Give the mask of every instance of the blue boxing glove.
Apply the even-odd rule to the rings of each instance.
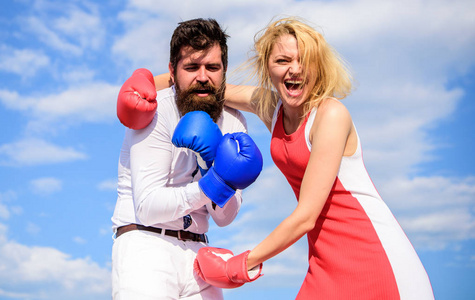
[[[217,149],[214,164],[204,176],[199,181],[199,185],[204,194],[220,207],[223,207],[226,203],[234,194],[236,189],[243,189],[247,187],[255,181],[259,175],[262,169],[263,163],[261,152],[250,136],[242,132],[225,134],[220,143]]]
[[[216,150],[222,138],[222,133],[218,126],[205,111],[193,111],[186,114],[181,118],[176,127],[172,139],[172,143],[177,147],[184,147],[194,151],[197,157],[197,162],[200,168],[202,174],[204,174],[212,165],[216,155]]]

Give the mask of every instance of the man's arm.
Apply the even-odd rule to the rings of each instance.
[[[206,206],[207,209],[214,221],[218,226],[223,227],[229,225],[236,217],[240,209],[242,202],[242,190],[237,189],[235,194],[228,202],[224,207],[220,207],[209,202]],[[247,127],[247,123],[245,118],[242,113],[236,110],[224,107],[223,116],[221,126],[223,133],[238,132],[248,132]]]
[[[232,222],[236,217],[240,209],[242,202],[242,190],[237,189],[235,194],[222,208],[211,202],[207,203],[206,206],[207,209],[214,221],[219,227],[223,227],[228,225],[232,223]]]
[[[159,110],[158,114],[147,127],[141,130],[127,130],[127,134],[131,141],[130,156],[131,173],[134,203],[137,217],[143,225],[147,226],[176,220],[209,203],[209,199],[201,192],[197,182],[187,183],[192,181],[192,171],[196,166],[195,161],[186,158],[190,155],[184,150],[176,149],[171,142],[174,125],[169,115],[175,112]],[[180,165],[172,167],[174,151],[181,151],[177,154],[184,157],[178,159]],[[185,168],[181,170],[174,170],[181,172],[181,178],[169,178],[174,175],[171,168]],[[178,180],[182,181],[184,185],[176,184]],[[169,186],[169,182],[175,183],[177,186]]]

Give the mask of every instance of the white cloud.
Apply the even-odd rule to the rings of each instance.
[[[52,3],[41,2],[36,2],[33,8],[36,14],[28,16],[23,16],[20,24],[33,34],[45,45],[62,52],[65,55],[72,55],[79,56],[89,49],[98,50],[104,44],[105,34],[105,27],[102,22],[97,5],[85,1],[81,7],[75,4],[61,3],[60,8]]]
[[[8,298],[19,299],[32,299],[33,295],[33,294],[26,293],[22,292],[9,292],[2,289],[0,289],[0,296],[3,296]]]
[[[111,236],[112,238],[113,232],[112,234],[111,226],[109,225],[105,226],[102,226],[99,230],[99,235],[102,236]],[[109,211],[113,212],[114,208],[112,207]]]
[[[412,179],[398,178],[385,182],[380,189],[382,196],[391,208],[414,245],[420,249],[434,249],[438,250],[454,247],[462,242],[475,238],[475,178],[469,177],[460,179],[456,178],[447,178],[439,176],[432,177],[417,177]]]
[[[30,31],[37,36],[37,37],[43,44],[48,45],[54,49],[60,51],[64,53],[76,55],[82,55],[83,51],[80,46],[72,43],[68,41],[52,28],[49,28],[45,21],[45,18],[40,18],[32,16],[24,19],[24,23],[28,26]]]
[[[0,195],[0,218],[6,220],[10,218],[11,212],[17,213],[17,214],[22,212],[18,212],[18,207],[10,208],[6,205],[17,198],[17,193],[11,190],[7,190],[9,191],[1,192]],[[0,229],[0,231],[0,236],[2,233]]]
[[[63,72],[62,77],[62,79],[63,77],[65,82],[75,83],[86,82],[92,82],[96,73],[93,69],[89,69],[84,67],[80,67],[74,66],[71,70],[67,70]]]
[[[475,205],[475,177],[459,178],[450,178],[439,176],[433,176],[431,177],[416,177],[411,179],[405,178],[395,178],[382,184],[379,189],[387,203],[395,210],[405,212],[424,208],[429,211],[436,209],[463,207],[473,206]]]
[[[206,1],[206,4],[189,1],[172,2],[168,1],[143,1],[130,1],[128,7],[119,15],[119,19],[124,23],[124,27],[128,29],[125,34],[117,39],[113,47],[113,53],[121,60],[131,61],[133,69],[140,67],[147,67],[155,74],[168,72],[169,50],[170,39],[174,30],[179,22],[195,18],[215,18],[231,37],[228,43],[230,50],[230,66],[237,63],[231,59],[235,57],[239,58],[239,62],[243,61],[244,56],[252,42],[252,36],[263,26],[268,22],[267,17],[272,15],[279,8],[279,2],[267,1]],[[265,6],[265,10],[260,9]]]
[[[143,16],[135,16],[138,18],[130,23],[126,22],[125,26],[130,29],[122,36],[116,40],[112,48],[112,52],[118,61],[123,61],[132,63],[130,74],[123,74],[124,80],[129,77],[134,69],[141,68],[146,68],[156,75],[168,72],[169,50],[169,45],[171,34],[176,26],[174,22],[157,17],[143,18]],[[119,19],[129,19],[123,16]],[[138,27],[134,23],[142,25]]]
[[[22,111],[31,116],[30,122],[27,125],[27,131],[34,134],[47,132],[51,133],[77,123],[86,122],[98,123],[103,122],[110,122],[116,119],[116,101],[120,86],[116,86],[105,83],[94,82],[94,83],[72,87],[67,90],[54,94],[38,96],[39,95],[22,95],[15,91],[0,90],[0,101],[8,108],[12,110]]]
[[[109,180],[105,180],[99,183],[97,187],[100,190],[108,190],[115,191],[117,188],[117,179],[107,179]]]
[[[62,189],[62,181],[56,178],[48,177],[42,177],[44,178],[39,178],[31,181],[30,183],[33,193],[41,195],[49,195],[59,191]]]
[[[31,235],[38,235],[41,231],[41,227],[36,224],[31,222],[27,222],[25,228],[26,232],[27,232]]]
[[[13,73],[25,78],[30,77],[36,74],[39,69],[47,67],[50,63],[50,58],[41,52],[29,49],[15,49],[8,47],[4,46],[0,48],[0,70]]]
[[[65,162],[86,159],[87,155],[70,147],[61,147],[50,143],[44,140],[33,138],[16,141],[15,143],[0,145],[0,165],[26,166],[47,164]]]
[[[67,10],[64,15],[52,20],[52,27],[57,31],[61,32],[70,38],[77,39],[81,49],[86,49],[90,48],[96,50],[103,45],[105,34],[104,24],[96,6],[90,3],[87,5],[89,11],[82,10],[78,7],[74,6]]]
[[[98,265],[89,258],[74,258],[56,249],[47,247],[29,247],[9,240],[5,237],[6,227],[0,223],[0,242],[0,295],[25,299],[104,299],[110,296],[110,271]]]
[[[73,238],[73,241],[77,244],[83,245],[87,243],[87,242],[84,238],[77,236]]]
[[[462,208],[458,209],[444,209],[437,212],[419,216],[414,218],[400,218],[401,225],[406,229],[410,238],[414,245],[420,249],[442,250],[448,248],[452,250],[456,250],[460,247],[460,242],[475,238],[475,219],[472,213],[474,211],[468,211]]]
[[[0,223],[0,243],[5,243],[6,239],[7,241],[6,235],[8,231],[8,227],[2,223]]]
[[[56,95],[51,95],[37,99],[32,106],[35,114],[39,117],[45,115],[53,118],[58,117],[68,118],[69,117],[76,117],[82,120],[91,122],[96,121],[100,121],[107,117],[111,117],[115,112],[115,104],[118,92],[120,87],[107,84],[94,83],[90,85],[72,88]],[[34,103],[30,97],[30,103]]]
[[[20,215],[23,214],[23,208],[20,206],[11,206],[10,209],[11,212],[16,215]]]
[[[1,203],[0,204],[0,218],[3,219],[8,219],[10,217],[10,213],[7,206]]]

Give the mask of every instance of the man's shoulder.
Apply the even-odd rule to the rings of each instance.
[[[225,106],[224,105],[222,115],[218,123],[223,132],[247,131],[247,123],[245,118],[243,114],[238,110]]]
[[[157,91],[157,102],[158,110],[161,111],[173,111],[177,110],[175,96],[175,91],[172,87],[168,88]]]
[[[155,116],[158,122],[156,122],[171,128],[175,126],[179,119],[178,109],[176,105],[175,92],[173,88],[168,88],[157,91],[157,110]]]
[[[173,100],[174,103],[175,97],[175,92],[173,88],[172,87],[168,87],[170,88],[167,88],[160,90],[157,91],[157,102],[169,101]]]
[[[226,118],[230,118],[245,119],[244,115],[238,110],[235,109],[227,106],[225,105],[223,108],[223,117]]]

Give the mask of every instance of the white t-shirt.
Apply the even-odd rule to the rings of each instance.
[[[185,230],[200,234],[208,231],[210,214],[218,226],[226,226],[234,220],[241,206],[241,191],[237,190],[235,194],[223,208],[217,206],[213,209],[210,201],[201,191],[198,185],[201,174],[197,170],[196,156],[192,151],[186,148],[177,148],[171,142],[174,130],[180,118],[175,99],[175,91],[173,87],[157,92],[158,108],[153,120],[146,128],[139,130],[126,129],[125,135],[120,154],[118,169],[118,197],[112,220],[114,233],[118,227],[133,223],[173,230]],[[247,125],[244,116],[238,111],[224,106],[223,112],[217,123],[223,134],[234,132],[247,132]]]

